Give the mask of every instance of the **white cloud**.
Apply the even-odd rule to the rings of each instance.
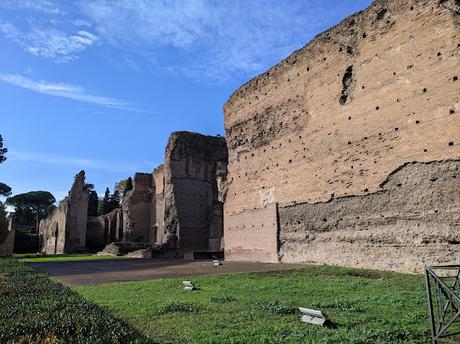
[[[57,58],[65,61],[76,58],[78,57],[77,53],[93,45],[97,40],[96,36],[84,30],[79,31],[74,34],[68,35],[63,32],[57,30],[34,27],[26,36],[26,42],[24,42],[28,51],[33,54],[49,58]]]
[[[59,9],[59,13],[49,12],[47,16],[32,15],[30,10],[18,25],[11,18],[0,15],[0,31],[9,38],[14,40],[30,53],[62,62],[75,60],[82,51],[98,46],[109,46],[118,49],[118,54],[112,50],[103,58],[113,61],[114,65],[135,70],[153,70],[157,72],[184,75],[194,80],[209,82],[224,82],[257,74],[306,44],[317,33],[337,20],[334,8],[341,1],[303,0],[173,0],[79,0],[75,2],[63,2],[56,0],[22,0],[15,8],[25,8]],[[350,10],[358,6],[354,0],[348,0]],[[9,8],[14,9],[16,1],[6,0]]]
[[[105,0],[87,1],[80,1],[82,10],[101,38],[119,48],[126,50],[159,51],[163,48],[173,49],[174,62],[158,59],[165,70],[186,75],[194,79],[206,81],[225,81],[240,75],[254,74],[261,71],[306,43],[329,16],[323,1],[313,0],[307,2],[300,0],[283,1],[273,0],[244,1],[214,0],[151,1],[143,0],[123,0],[111,1]]]
[[[127,172],[131,173],[137,170],[140,166],[132,164],[120,162],[104,161],[93,159],[46,154],[33,152],[21,151],[10,149],[8,153],[8,159],[11,161],[21,161],[30,163],[34,163],[67,166],[74,166],[79,169],[93,169],[114,172]]]
[[[133,108],[129,103],[115,98],[105,97],[88,94],[82,86],[63,83],[51,83],[43,80],[37,81],[29,79],[17,74],[0,74],[0,81],[19,87],[39,93],[53,96],[62,97],[82,102],[98,105],[109,108],[138,112],[151,113],[147,111]]]
[[[30,24],[30,32],[22,32],[10,22],[0,22],[0,31],[8,38],[14,41],[23,47],[27,51],[35,55],[54,59],[59,62],[66,62],[75,59],[79,57],[78,53],[94,45],[98,40],[97,36],[87,31],[82,30],[69,34],[57,29],[48,27],[42,27],[36,24]]]

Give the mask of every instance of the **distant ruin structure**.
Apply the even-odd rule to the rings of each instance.
[[[229,99],[224,107],[229,159],[228,191],[224,209],[225,257],[230,260],[285,262],[311,262],[412,272],[421,270],[424,265],[456,261],[460,259],[460,83],[460,4],[452,0],[375,0],[369,8],[347,18],[335,27],[319,35],[307,45],[264,73],[239,88]]]
[[[88,191],[86,188],[84,171],[80,171],[75,177],[74,182],[68,195],[52,213],[49,217],[40,221],[39,228],[40,248],[42,252],[50,254],[72,253],[86,248],[86,242],[88,202]]]
[[[13,224],[13,217],[10,215],[7,216],[8,223],[7,232],[6,236],[3,241],[0,242],[0,253],[3,254],[13,254],[14,250],[15,236],[15,228]]]
[[[170,136],[166,149],[164,163],[151,173],[135,173],[133,180],[133,188],[123,197],[121,209],[117,209],[108,214],[88,219],[88,247],[99,247],[112,242],[143,242],[162,247],[173,254],[180,256],[194,252],[218,252],[223,250],[223,205],[225,198],[228,155],[225,138],[209,136],[183,131],[174,133]]]

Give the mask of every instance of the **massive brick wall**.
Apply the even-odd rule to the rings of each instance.
[[[279,260],[277,251],[278,247],[278,228],[277,207],[275,202],[266,207],[240,213],[233,215],[228,215],[225,219],[225,256],[226,260],[253,260],[267,262],[278,262]]]
[[[279,208],[279,243],[275,251],[284,261],[312,261],[402,270],[418,268],[426,255],[426,263],[459,258],[455,253],[443,258],[435,254],[436,240],[447,232],[455,236],[457,227],[455,216],[460,210],[460,201],[457,180],[440,173],[448,168],[458,169],[460,154],[460,80],[459,6],[453,1],[427,1],[376,0],[369,8],[346,19],[335,27],[319,35],[309,44],[263,74],[245,84],[232,95],[224,107],[229,155],[229,183],[225,211],[225,243],[243,237],[228,226],[239,216],[243,219],[272,203],[277,203]],[[389,255],[398,251],[400,244],[389,242],[385,249],[374,250],[374,238],[382,231],[391,233],[409,246],[410,239],[402,233],[408,231],[415,235],[417,231],[413,224],[419,220],[426,224],[424,228],[440,228],[432,238],[390,260]],[[437,197],[417,191],[425,176],[439,174],[446,178],[445,185],[429,184],[432,193],[447,192],[447,198]],[[395,170],[413,179],[413,184],[390,191],[381,186]],[[329,230],[324,231],[323,215],[333,214],[336,208],[351,217],[361,217],[358,222],[337,224],[325,218]],[[344,235],[362,235],[355,258],[350,254],[353,243],[338,240]],[[415,198],[411,207],[398,208],[398,196],[403,199],[409,189]],[[317,236],[321,232],[325,243],[328,235],[335,248],[304,238]],[[359,213],[354,201],[366,204],[371,201],[382,205],[374,209],[364,207]],[[383,207],[384,200],[389,194],[393,203],[388,204],[390,211]],[[427,204],[439,211],[433,216],[426,212]],[[409,215],[420,216],[414,223],[406,221]],[[453,250],[456,240],[442,241]],[[320,216],[320,222],[309,218],[311,213]],[[376,215],[384,220],[372,221]],[[421,165],[407,165],[418,161]],[[252,259],[246,255],[242,259]]]

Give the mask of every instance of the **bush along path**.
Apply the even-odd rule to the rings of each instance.
[[[34,270],[26,266],[14,258],[0,257],[0,343],[151,343],[147,338],[124,322],[111,315],[108,310],[104,310],[88,301],[78,294],[65,286],[51,281],[46,274]]]

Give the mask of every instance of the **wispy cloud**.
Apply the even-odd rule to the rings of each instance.
[[[8,159],[11,161],[21,161],[30,163],[34,163],[65,166],[74,166],[80,169],[93,169],[111,172],[126,172],[131,173],[135,171],[140,167],[145,167],[139,165],[122,162],[104,161],[93,159],[77,157],[63,156],[33,152],[21,151],[10,149],[8,153]]]
[[[5,36],[19,44],[23,49],[32,54],[48,58],[54,59],[58,62],[65,62],[79,58],[79,53],[95,44],[98,40],[97,36],[85,30],[79,30],[73,33],[69,33],[50,27],[44,27],[38,24],[30,24],[30,30],[27,32],[23,32],[10,22],[0,21],[0,30]]]
[[[292,0],[288,1],[268,0],[248,1],[204,0],[151,1],[141,0],[98,0],[94,1],[80,1],[82,13],[92,22],[98,36],[105,41],[121,49],[131,51],[135,49],[154,52],[165,48],[171,49],[175,56],[174,63],[157,58],[163,69],[173,73],[184,75],[199,81],[226,81],[235,77],[250,75],[261,71],[305,44],[318,30],[330,15],[322,0]]]
[[[81,102],[89,103],[109,108],[117,109],[136,112],[149,113],[152,112],[134,108],[128,103],[119,99],[92,95],[87,93],[85,89],[81,86],[63,83],[53,83],[41,80],[40,81],[32,80],[18,74],[0,74],[0,81],[22,88],[35,92],[52,96],[61,97],[70,99]]]
[[[89,32],[82,30],[70,35],[58,30],[50,29],[43,29],[35,26],[25,37],[26,39],[23,44],[29,52],[35,55],[51,58],[56,58],[65,61],[77,58],[77,54],[82,51],[95,44],[98,39],[97,37]]]
[[[47,17],[32,15],[17,25],[8,17],[3,16],[3,25],[0,21],[0,30],[6,36],[20,44],[30,53],[62,62],[70,61],[77,58],[82,51],[99,46],[108,46],[117,49],[118,55],[112,49],[110,58],[130,69],[152,69],[156,72],[177,74],[197,81],[212,82],[223,82],[253,75],[260,72],[304,45],[317,33],[336,21],[334,7],[346,2],[351,12],[369,0],[326,1],[320,0],[259,0],[255,1],[239,0],[185,0],[163,1],[139,0],[81,0],[74,2],[63,2],[56,0],[25,0],[18,2],[17,9],[26,8],[58,9],[58,13],[50,13]],[[13,11],[16,1],[6,0]]]

